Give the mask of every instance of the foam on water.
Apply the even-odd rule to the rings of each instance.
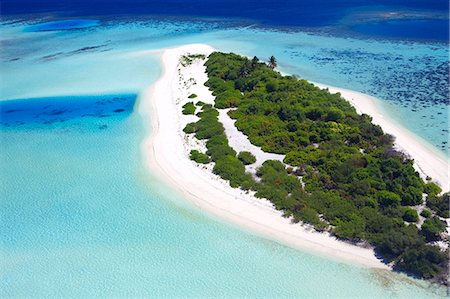
[[[1,297],[187,297],[288,297],[327,298],[346,297],[439,298],[445,290],[397,274],[344,264],[298,251],[248,233],[205,214],[182,199],[143,169],[139,147],[145,132],[140,116],[132,111],[134,95],[118,95],[97,97],[30,99],[30,106],[24,101],[0,103],[2,113],[14,114],[14,125],[0,126],[1,150],[1,167],[0,193],[8,195],[0,201],[1,218],[0,261],[1,274],[0,291]],[[125,109],[119,113],[105,113],[103,102],[111,103],[114,109]],[[58,114],[58,121],[50,122],[56,116],[48,113],[50,105],[64,113]],[[10,114],[8,124],[13,120]]]

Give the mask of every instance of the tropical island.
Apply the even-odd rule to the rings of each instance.
[[[447,226],[449,193],[443,193],[446,182],[439,182],[441,187],[428,177],[424,180],[415,168],[414,160],[395,146],[395,137],[385,133],[381,127],[372,123],[372,117],[366,114],[358,114],[354,106],[338,93],[331,93],[295,76],[282,75],[276,69],[276,59],[272,55],[266,64],[255,56],[251,59],[236,54],[215,52],[212,48],[202,45],[192,45],[165,51],[162,58],[165,68],[164,76],[142,96],[141,112],[151,114],[154,133],[142,145],[149,166],[198,205],[227,219],[283,242],[343,260],[357,262],[379,268],[388,267],[425,279],[433,279],[445,284],[448,273],[448,241]]]

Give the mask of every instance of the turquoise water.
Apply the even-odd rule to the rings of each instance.
[[[49,31],[64,30],[81,29],[99,25],[99,21],[95,20],[85,19],[72,19],[70,20],[54,21],[50,22],[40,23],[36,25],[28,26],[30,27],[25,28],[25,31],[32,31],[30,32],[39,31]]]
[[[277,57],[280,69],[317,82],[360,91],[377,97],[387,103],[386,113],[412,131],[426,140],[449,157],[448,130],[449,125],[448,113],[449,49],[446,43],[409,42],[356,39],[290,31],[278,31],[253,27],[241,27],[233,23],[200,21],[196,22],[175,20],[152,19],[131,22],[127,20],[102,21],[100,25],[84,29],[37,32],[24,31],[34,23],[29,21],[4,25],[0,27],[3,49],[0,53],[0,66],[6,75],[1,78],[3,83],[0,90],[0,98],[5,99],[37,97],[59,95],[137,92],[157,78],[159,65],[158,54],[152,50],[189,43],[207,43],[222,51],[232,51],[251,56],[256,55],[263,59],[272,55]]]
[[[446,139],[448,100],[443,92],[448,51],[446,45],[382,42],[320,36],[297,32],[283,32],[205,22],[151,20],[135,22],[102,20],[99,25],[83,29],[30,32],[26,30],[34,21],[3,24],[0,28],[1,49],[0,54],[0,99],[14,99],[0,103],[1,178],[0,183],[1,205],[0,232],[1,271],[0,292],[1,297],[121,297],[125,296],[170,297],[196,296],[237,297],[322,297],[432,298],[444,295],[444,289],[396,274],[343,264],[286,247],[241,230],[201,212],[161,183],[144,169],[139,146],[148,128],[149,120],[143,120],[133,109],[136,94],[160,77],[159,49],[194,42],[208,43],[220,50],[265,57],[275,54],[282,70],[316,81],[363,91],[380,97],[395,107],[396,119],[443,151],[442,144]],[[401,84],[403,76],[411,81]],[[429,73],[440,80],[434,81]]]
[[[138,114],[132,111],[134,98],[129,94],[97,97],[45,99],[33,100],[33,108],[26,110],[26,103],[1,103],[3,114],[7,111],[15,116],[2,116],[5,121],[1,127],[1,179],[0,192],[7,195],[1,202],[1,273],[0,292],[3,297],[132,297],[136,296],[163,297],[205,296],[210,297],[290,297],[327,298],[350,297],[407,298],[433,298],[443,294],[444,290],[393,273],[340,263],[289,248],[251,234],[209,217],[179,197],[160,183],[143,168],[139,146],[146,131]],[[115,109],[103,110],[104,102],[109,102]],[[74,108],[74,100],[83,103]],[[55,115],[45,111],[63,111]],[[110,113],[119,108],[125,111]]]

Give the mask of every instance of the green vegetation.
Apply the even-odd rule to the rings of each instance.
[[[238,154],[238,158],[244,165],[248,165],[252,164],[256,162],[256,157],[251,153],[247,151],[243,151]]]
[[[215,162],[213,172],[229,182],[231,186],[235,188],[240,187],[244,189],[248,189],[252,188],[254,183],[251,175],[245,172],[245,166],[236,156],[236,152],[228,144],[223,125],[218,120],[218,111],[209,105],[204,105],[201,112],[197,114],[201,119],[195,123],[190,123],[184,128],[184,132],[189,133],[195,133],[196,138],[201,139],[208,139],[206,143],[207,150],[206,155],[208,158],[208,163],[210,159]]]
[[[213,171],[213,173],[217,174],[224,179],[229,181],[231,187],[236,188],[240,186],[244,189],[250,189],[252,186],[252,178],[250,174],[245,173],[245,168],[242,162],[235,157],[231,155],[227,155],[216,161]]]
[[[215,52],[210,55],[206,63],[209,79],[206,84],[214,92],[216,109],[231,108],[230,116],[236,120],[235,126],[246,135],[252,143],[267,152],[285,154],[285,163],[297,168],[287,170],[284,164],[278,161],[266,161],[256,173],[260,180],[256,181],[245,171],[244,163],[229,146],[221,124],[217,120],[218,111],[211,107],[203,107],[198,123],[186,125],[185,131],[195,133],[198,139],[207,139],[208,154],[216,164],[214,172],[230,182],[232,186],[256,191],[256,196],[268,199],[287,216],[292,216],[294,220],[312,224],[319,230],[328,229],[338,237],[353,241],[367,240],[387,262],[392,262],[395,268],[423,278],[443,278],[448,271],[447,255],[429,242],[440,238],[442,226],[436,217],[428,218],[421,229],[413,223],[418,220],[417,212],[408,207],[423,204],[423,193],[427,194],[427,206],[442,217],[448,217],[448,194],[439,196],[440,189],[432,183],[425,184],[413,167],[413,161],[394,149],[392,136],[383,133],[381,127],[373,124],[370,116],[357,114],[354,108],[338,94],[332,94],[294,76],[284,76],[273,70],[276,66],[276,59],[271,57],[267,65],[255,57],[250,60],[242,56]]]
[[[199,101],[194,105],[202,107],[206,104],[204,102],[200,101]]]
[[[277,62],[275,57],[273,56],[272,55],[269,59],[268,64],[269,68],[273,69],[277,67]]]
[[[442,190],[439,186],[434,183],[430,182],[429,182],[424,185],[424,193],[428,194],[430,196],[435,196],[441,193],[442,191]]]
[[[439,235],[446,230],[446,223],[438,218],[434,216],[425,220],[424,224],[422,226],[422,233],[428,241],[435,241],[440,240],[440,239]]]
[[[190,155],[190,159],[193,160],[198,163],[203,164],[207,164],[211,161],[208,155],[207,155],[196,150],[191,150]]]
[[[420,213],[422,214],[419,214],[425,218],[429,218],[432,214],[429,210],[425,209]]]
[[[404,209],[404,213],[402,217],[404,221],[411,222],[417,222],[419,219],[417,211],[408,207],[405,207]]]
[[[194,92],[193,94],[191,94],[187,97],[190,99],[197,98],[197,96]]]
[[[183,109],[182,113],[186,115],[191,114],[195,114],[196,108],[196,106],[192,103],[194,102],[189,102],[184,105],[183,104]]]
[[[450,193],[447,192],[440,196],[434,194],[428,195],[427,200],[427,206],[434,211],[440,216],[446,218],[450,218],[449,207]]]
[[[183,55],[180,59],[180,63],[181,63],[183,67],[185,67],[192,64],[194,60],[198,59],[202,60],[206,58],[206,56],[202,54],[191,54],[187,55]]]

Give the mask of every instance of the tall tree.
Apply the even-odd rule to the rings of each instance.
[[[269,59],[268,66],[272,69],[273,69],[277,67],[277,61],[275,57],[273,56],[272,55]]]
[[[251,65],[253,71],[257,66],[259,62],[259,60],[257,56],[254,56],[252,60],[251,61]]]

